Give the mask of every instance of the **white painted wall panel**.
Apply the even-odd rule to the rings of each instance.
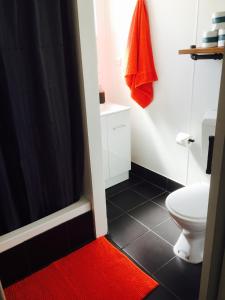
[[[166,1],[146,0],[149,10],[153,47],[157,72],[160,80],[155,84],[155,95],[153,104],[143,111],[130,97],[129,90],[126,86],[123,76],[122,62],[126,48],[127,39],[130,23],[136,0],[107,0],[95,0],[97,9],[99,68],[100,81],[106,92],[106,101],[115,102],[131,106],[132,148],[132,161],[158,173],[184,184],[206,179],[200,159],[200,152],[201,120],[206,110],[217,107],[221,69],[221,62],[210,61],[198,62],[193,62],[189,56],[181,56],[177,54],[178,49],[186,48],[200,40],[202,31],[210,27],[211,15],[213,11],[225,10],[225,2],[221,0],[170,0]],[[189,132],[195,136],[197,143],[192,147],[188,161],[188,150],[176,144],[174,139],[179,131]]]
[[[193,89],[192,110],[191,108],[192,113],[190,117],[190,131],[195,138],[196,142],[193,145],[190,152],[190,158],[188,172],[188,182],[189,184],[200,181],[209,181],[210,176],[205,173],[206,167],[205,161],[203,160],[202,153],[202,143],[201,139],[202,133],[201,129],[203,116],[209,110],[217,110],[218,103],[222,65],[222,61],[198,61],[195,65],[195,69]],[[203,31],[210,30],[211,28],[211,17],[214,12],[221,11],[225,11],[225,0],[200,0],[199,5],[198,22],[197,41],[200,45]]]

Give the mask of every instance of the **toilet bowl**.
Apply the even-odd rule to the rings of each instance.
[[[166,206],[172,218],[175,222],[182,230],[182,231],[173,249],[175,254],[182,259],[190,263],[196,264],[202,262],[203,258],[204,245],[206,224],[207,216],[208,202],[209,192],[209,184],[204,183],[196,184],[182,188],[172,193],[167,197],[166,202]]]

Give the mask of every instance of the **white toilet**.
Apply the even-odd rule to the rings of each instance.
[[[209,184],[203,183],[199,183],[186,187],[182,188],[172,193],[167,197],[166,202],[166,206],[169,212],[173,219],[176,223],[182,230],[182,231],[173,249],[175,254],[182,259],[190,263],[196,264],[202,262],[203,258],[204,243],[208,204],[209,190]]]

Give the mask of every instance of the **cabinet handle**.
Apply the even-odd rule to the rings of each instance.
[[[115,127],[113,127],[113,131],[114,130],[120,129],[126,127],[126,125],[124,124],[120,124],[122,125],[119,125]]]

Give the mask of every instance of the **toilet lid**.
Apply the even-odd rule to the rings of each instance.
[[[208,202],[209,192],[209,185],[205,183],[200,183],[202,184],[197,184],[182,188],[172,193],[167,197],[166,201],[166,205],[168,209],[179,215],[187,218],[196,219],[206,219],[207,217]]]

